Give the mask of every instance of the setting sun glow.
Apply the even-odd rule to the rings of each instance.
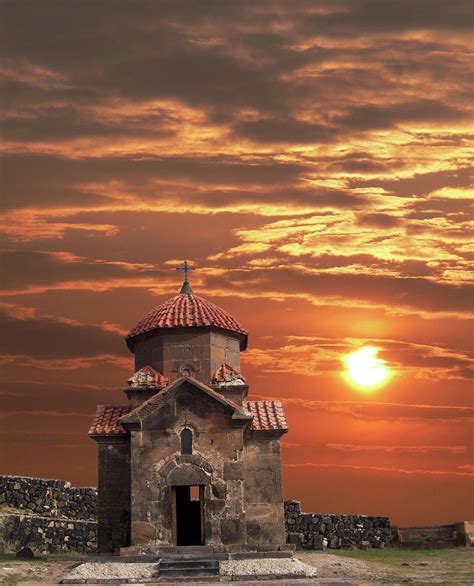
[[[384,360],[377,357],[378,349],[371,346],[366,346],[348,355],[346,359],[347,374],[351,381],[363,387],[372,387],[381,383],[388,377],[389,371]]]

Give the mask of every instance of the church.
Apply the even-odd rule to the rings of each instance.
[[[100,552],[154,553],[182,546],[205,546],[217,552],[277,550],[285,545],[285,535],[280,448],[280,438],[288,429],[281,401],[275,400],[253,401],[247,398],[249,388],[240,370],[240,352],[247,350],[248,332],[229,313],[193,292],[188,279],[188,265],[184,263],[185,279],[179,294],[158,306],[139,321],[126,337],[126,343],[135,360],[135,371],[123,390],[126,400],[123,405],[99,405],[88,435],[98,443],[99,472],[98,491],[98,546]]]

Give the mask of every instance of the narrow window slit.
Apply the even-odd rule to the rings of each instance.
[[[188,429],[186,428],[182,430],[181,435],[181,453],[184,454],[192,454],[192,432]]]

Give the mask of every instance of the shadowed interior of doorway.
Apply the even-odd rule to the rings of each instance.
[[[204,510],[203,506],[204,486],[194,485],[192,486],[178,486],[174,487],[176,512],[176,537],[178,546],[200,545],[204,545]]]

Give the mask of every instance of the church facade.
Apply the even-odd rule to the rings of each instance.
[[[88,435],[98,443],[99,461],[98,530],[99,552],[110,552],[125,548],[138,553],[180,546],[210,546],[216,551],[253,550],[275,550],[285,545],[285,536],[280,449],[280,438],[288,429],[281,401],[248,401],[248,386],[240,371],[240,352],[247,348],[248,333],[228,312],[194,294],[186,278],[178,295],[160,305],[139,321],[126,338],[127,345],[135,357],[135,372],[124,391],[128,402],[122,405],[99,405]]]

